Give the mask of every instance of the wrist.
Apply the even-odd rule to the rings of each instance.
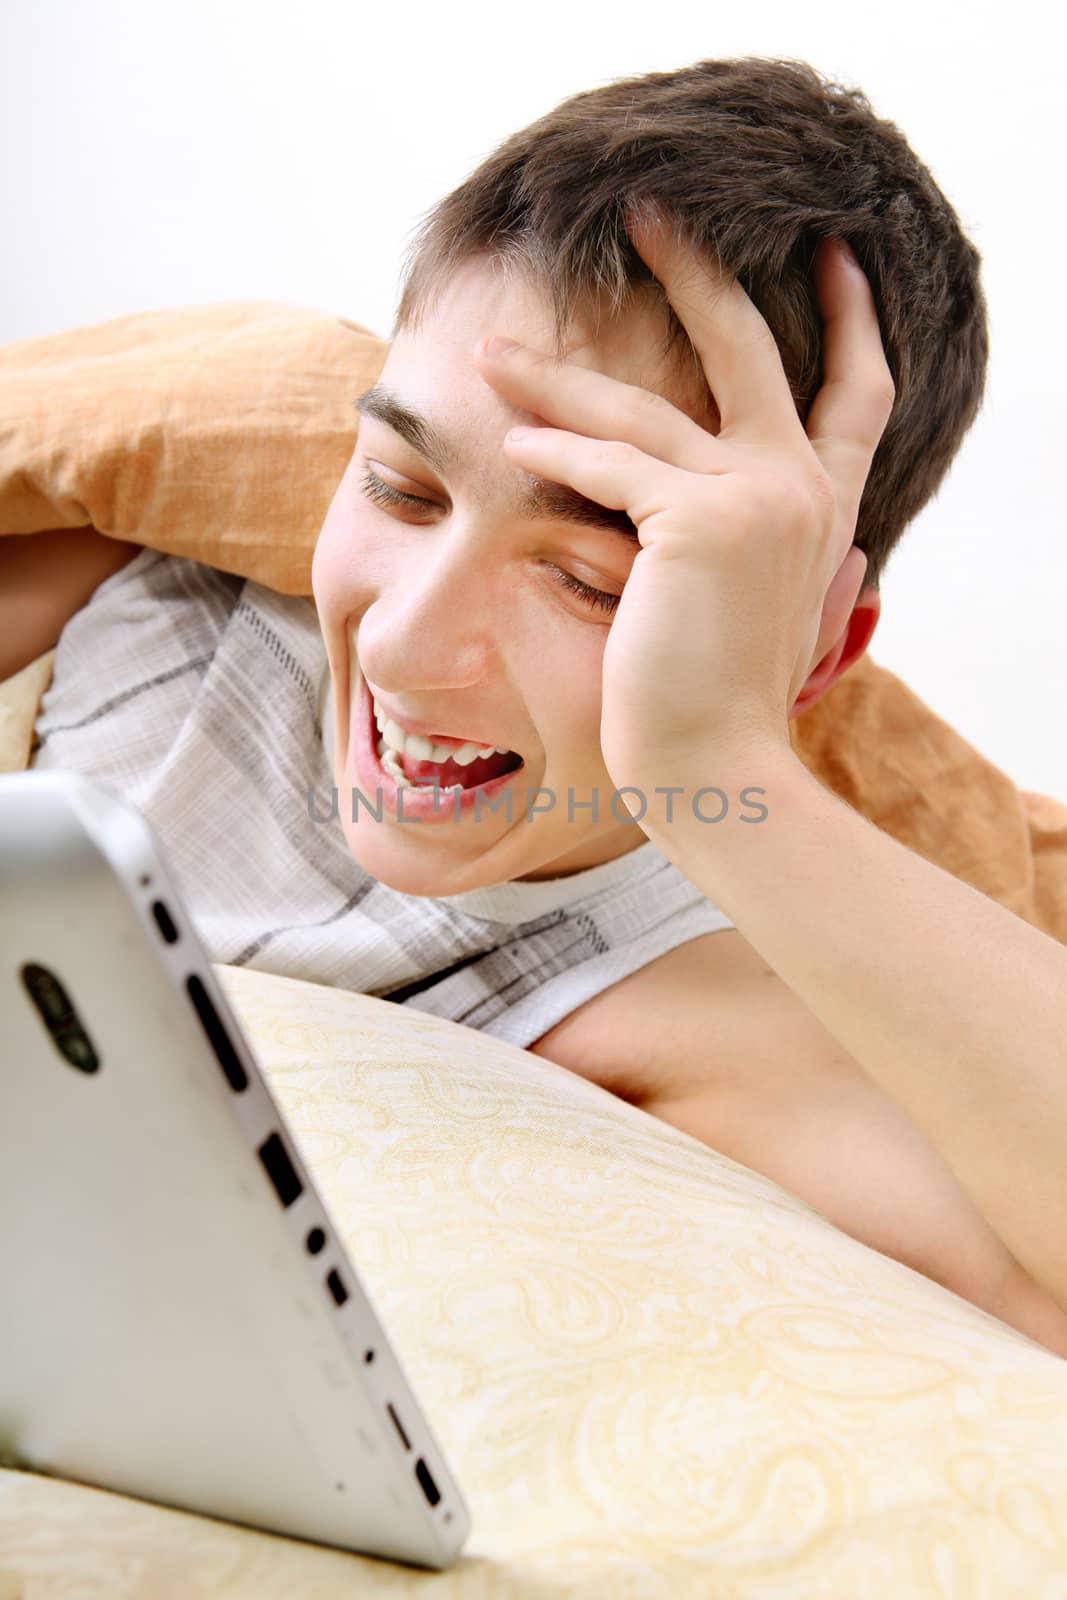
[[[616,786],[620,806],[625,805],[651,840],[672,860],[695,848],[706,854],[729,848],[731,839],[750,834],[776,811],[788,806],[788,797],[797,770],[810,780],[810,775],[791,748],[755,739],[744,746],[711,750],[702,755],[691,754],[667,771],[649,774],[639,783]]]

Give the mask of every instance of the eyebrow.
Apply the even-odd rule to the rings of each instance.
[[[625,540],[630,548],[640,545],[637,528],[625,511],[603,506],[570,486],[526,473],[532,479],[516,502],[517,513],[539,520],[565,522],[609,532]],[[359,415],[373,418],[397,433],[412,449],[437,470],[443,473],[458,461],[458,450],[428,417],[402,402],[397,395],[384,386],[376,384],[356,398],[353,405]]]

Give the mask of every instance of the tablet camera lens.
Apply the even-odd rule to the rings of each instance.
[[[22,979],[42,1018],[50,1029],[64,1022],[71,1016],[73,1008],[65,990],[52,973],[42,966],[30,963],[21,968]]]
[[[95,1073],[99,1068],[99,1060],[87,1035],[79,1028],[64,1036],[57,1037],[57,1045],[70,1063],[85,1073]]]
[[[39,964],[27,962],[20,970],[20,977],[56,1048],[70,1065],[89,1075],[99,1070],[100,1062],[93,1045],[75,1010],[65,989],[53,973]]]

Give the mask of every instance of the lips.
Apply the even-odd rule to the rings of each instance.
[[[386,711],[386,719],[394,722],[406,733],[421,734],[433,743],[460,748],[465,744],[470,743],[474,744],[481,748],[488,747],[490,741],[469,736],[464,738],[436,733],[427,732],[423,725],[413,724],[401,719]]]
[[[406,733],[420,735],[431,742],[459,750],[466,744],[473,744],[481,748],[496,747],[496,741],[471,735],[455,736],[431,731],[428,725],[412,721],[394,713],[364,677],[370,705],[373,732],[372,737],[377,737],[377,725],[373,706],[376,701],[387,721],[392,721]],[[508,754],[518,754],[509,749]]]
[[[486,757],[479,757],[464,767],[450,760],[440,763],[419,759],[406,755],[393,757],[412,783],[424,783],[437,779],[445,788],[456,782],[465,788],[490,781],[494,777],[517,769],[524,764],[518,753],[510,751],[504,755],[494,753]],[[377,749],[381,736],[374,716],[373,703],[368,693],[368,729],[372,748]],[[448,741],[457,748],[470,741]]]

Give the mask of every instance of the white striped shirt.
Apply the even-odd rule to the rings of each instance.
[[[52,681],[38,712],[31,767],[66,767],[111,783],[144,813],[161,839],[188,910],[211,959],[382,996],[526,1046],[588,999],[694,936],[734,926],[649,840],[616,860],[559,879],[506,883],[439,898],[405,894],[379,882],[356,861],[331,810],[334,774],[322,726],[330,679],[314,604],[189,560],[146,549],[105,582],[65,626],[57,647]]]

